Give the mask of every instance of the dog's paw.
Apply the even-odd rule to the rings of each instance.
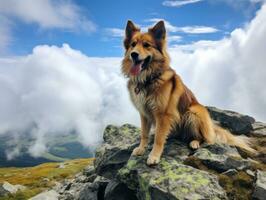
[[[200,145],[199,141],[195,140],[194,140],[190,142],[189,146],[193,149],[197,149],[201,146]]]
[[[132,155],[135,156],[140,156],[144,154],[145,150],[145,148],[137,147],[133,150]]]
[[[159,163],[160,161],[160,157],[158,156],[154,156],[150,154],[147,160],[147,165],[155,165]]]

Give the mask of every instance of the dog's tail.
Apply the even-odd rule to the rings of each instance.
[[[225,143],[230,145],[239,147],[244,149],[252,153],[256,154],[257,152],[256,150],[251,147],[251,143],[250,138],[249,138],[245,136],[236,136],[232,134],[227,130],[224,129],[217,125],[213,124],[215,133],[216,135],[216,142],[219,143]]]

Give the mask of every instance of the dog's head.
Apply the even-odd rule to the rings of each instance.
[[[166,40],[166,31],[165,26],[163,21],[159,21],[156,25],[148,29],[148,32],[142,33],[139,28],[134,25],[132,21],[128,21],[126,26],[124,43],[125,51],[125,57],[123,61],[123,67],[122,69],[124,74],[128,76],[138,76],[141,74],[146,74],[156,70],[163,67],[168,64],[168,56],[165,50]]]

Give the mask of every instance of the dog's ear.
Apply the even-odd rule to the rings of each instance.
[[[161,50],[162,46],[164,43],[166,36],[166,31],[164,21],[160,20],[162,21],[160,21],[155,25],[153,26],[155,27],[149,28],[148,32],[152,35],[155,40],[157,45],[160,50]]]
[[[153,26],[155,27],[149,28],[149,32],[153,35],[156,40],[161,40],[165,39],[166,35],[166,31],[164,23],[164,21],[160,20],[162,21],[160,21],[155,25]]]
[[[140,29],[134,25],[134,23],[130,20],[128,20],[125,31],[125,36],[124,45],[126,49],[128,49],[130,44],[130,42],[132,38],[135,33],[140,31]]]

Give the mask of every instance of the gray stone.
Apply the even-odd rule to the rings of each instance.
[[[22,185],[13,185],[5,181],[5,183],[4,181],[1,185],[0,183],[0,196],[4,196],[8,194],[14,194],[20,190],[21,191],[26,189],[26,187]]]
[[[222,173],[223,174],[229,176],[233,176],[237,174],[238,172],[238,171],[234,169],[230,169]]]
[[[265,200],[266,190],[266,172],[264,171],[257,171],[255,187],[252,197],[259,200]]]
[[[236,134],[249,134],[253,129],[252,125],[255,121],[255,119],[249,116],[240,114],[232,111],[225,110],[221,110],[217,108],[213,107],[207,107],[208,110],[210,114],[211,118],[219,122],[221,126],[222,126],[229,129],[232,132]]]
[[[219,172],[224,172],[230,169],[233,169],[242,170],[247,168],[250,167],[250,163],[249,161],[244,159],[239,156],[235,156],[235,157],[227,155],[228,154],[217,154],[213,153],[209,150],[205,148],[201,148],[196,151],[196,153],[192,155],[203,162],[202,163],[208,167],[208,168],[213,169]]]
[[[247,171],[246,169],[246,173],[251,176],[254,177],[255,177],[255,172],[253,172],[253,171],[248,169]]]
[[[109,180],[103,177],[98,176],[94,181],[93,183],[87,183],[83,189],[80,192],[77,199],[80,200],[99,200],[104,198],[104,194],[105,190],[106,187],[109,182]]]
[[[218,183],[217,177],[206,172],[184,165],[177,161],[173,158],[167,157],[162,158],[161,162],[157,166],[151,167],[147,166],[146,163],[147,155],[143,157],[131,157],[126,166],[119,170],[118,175],[118,180],[124,183],[131,189],[137,191],[138,199],[143,200],[155,200],[170,199],[174,200],[191,199],[227,199],[226,193],[223,190]]]
[[[58,198],[59,194],[54,190],[48,190],[50,191],[46,191],[39,194],[29,199],[30,200],[58,200]]]
[[[83,175],[88,176],[93,175],[95,173],[95,169],[93,165],[90,165],[88,166],[84,169],[83,170],[82,174],[83,172]]]
[[[254,122],[252,125],[253,130],[257,130],[266,128],[266,123],[260,122]]]
[[[255,130],[250,133],[251,136],[260,137],[265,137],[266,135],[266,128],[262,128],[264,129],[259,129]]]
[[[96,151],[96,156],[95,165],[96,173],[102,176],[106,177],[110,179],[115,177],[118,169],[125,165],[131,154],[133,150],[139,143],[140,131],[139,129],[129,124],[125,124],[124,126],[118,127],[110,125],[106,127],[103,136],[104,142]]]
[[[109,182],[105,190],[104,200],[137,200],[137,198],[135,192],[136,191],[131,190],[124,184],[115,180]]]

